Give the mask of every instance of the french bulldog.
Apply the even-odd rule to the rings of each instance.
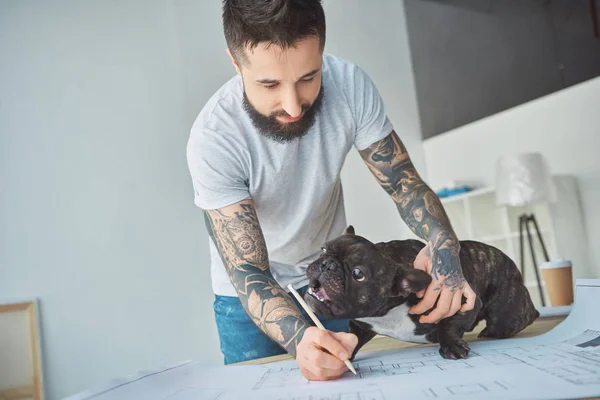
[[[505,253],[495,247],[475,241],[461,241],[459,257],[464,276],[477,296],[473,310],[458,313],[435,324],[419,322],[419,315],[408,314],[409,308],[420,301],[415,294],[427,288],[433,279],[428,273],[413,267],[413,261],[426,243],[413,239],[374,243],[356,234],[353,227],[349,226],[343,235],[325,244],[318,259],[308,265],[307,272],[309,286],[304,299],[316,313],[332,318],[349,320],[349,331],[357,335],[359,341],[351,357],[353,359],[360,348],[377,334],[388,336],[402,341],[418,343],[438,343],[440,356],[447,359],[467,358],[471,347],[462,339],[465,332],[470,332],[484,319],[487,326],[480,332],[479,337],[508,338],[515,335],[533,322],[539,315],[523,282],[522,276],[515,264]]]

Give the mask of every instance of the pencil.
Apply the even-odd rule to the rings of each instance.
[[[308,305],[302,298],[299,294],[293,287],[290,283],[288,288],[304,309],[313,321],[318,328],[322,330],[326,330],[326,329],[315,315],[311,309]],[[355,369],[349,360],[344,360],[345,365],[356,375],[356,371]]]

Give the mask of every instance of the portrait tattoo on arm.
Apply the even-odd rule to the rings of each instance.
[[[310,326],[290,296],[275,280],[270,270],[266,244],[252,200],[245,200],[230,206],[215,210],[204,211],[206,227],[219,252],[232,283],[244,308],[257,327],[294,357],[296,356],[296,347],[302,338],[304,331]]]

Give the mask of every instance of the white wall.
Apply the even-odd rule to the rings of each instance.
[[[581,228],[587,231],[592,266],[588,269],[592,277],[600,277],[600,218],[600,164],[598,160],[600,115],[597,108],[600,103],[600,78],[596,78],[524,104],[426,140],[424,144],[425,160],[427,165],[428,181],[436,188],[444,187],[449,180],[458,179],[477,181],[489,185],[494,185],[495,163],[498,157],[503,154],[536,151],[542,152],[548,161],[551,174],[573,174],[578,182],[584,216],[585,226]]]
[[[128,0],[109,2],[7,0],[0,3],[0,253],[0,294],[4,297],[40,297],[46,390],[49,400],[58,399],[98,383],[142,369],[192,358],[216,363],[221,361],[212,310],[206,234],[200,212],[193,204],[191,184],[185,160],[185,145],[191,123],[208,97],[234,72],[226,56],[220,21],[220,3],[188,0]],[[372,76],[387,103],[390,116],[421,172],[424,165],[419,143],[418,124],[401,4],[381,1],[367,5],[357,0],[324,0],[328,21],[328,51],[358,62]],[[393,204],[353,150],[343,173],[349,220],[362,233],[376,240],[401,236],[404,226]]]
[[[190,126],[184,118],[174,8],[165,1],[132,0],[113,2],[64,1],[56,2],[12,0],[0,3],[0,215],[0,297],[39,297],[48,400],[54,400],[103,381],[141,369],[192,358],[217,362],[219,351],[211,315],[211,298],[207,272],[208,251],[202,217],[194,205],[184,152]],[[219,68],[209,64],[202,71],[208,81]],[[213,13],[200,18],[198,25],[219,16]]]

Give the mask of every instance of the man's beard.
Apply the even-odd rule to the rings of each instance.
[[[256,129],[263,135],[278,142],[283,143],[299,138],[305,135],[313,125],[317,116],[321,109],[324,92],[322,84],[319,93],[312,105],[308,104],[302,104],[302,108],[301,117],[298,121],[286,123],[281,122],[276,119],[277,116],[290,117],[288,113],[283,110],[276,111],[267,116],[263,115],[251,105],[244,89],[243,96],[243,105],[244,109],[251,119]]]

